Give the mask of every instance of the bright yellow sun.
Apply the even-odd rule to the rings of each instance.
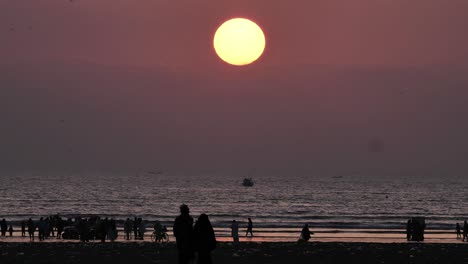
[[[215,50],[219,57],[224,61],[230,64],[240,66],[249,64],[257,60],[262,54],[265,48],[265,36],[261,28],[255,23],[250,20],[242,18],[234,18],[223,23],[216,31],[213,42]]]

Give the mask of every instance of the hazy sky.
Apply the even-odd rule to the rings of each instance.
[[[361,0],[351,1],[333,0],[257,1],[191,0],[0,0],[0,168],[6,170],[144,169],[154,167],[185,173],[193,171],[244,171],[253,167],[272,172],[347,174],[463,175],[468,168],[468,104],[468,33],[468,0]],[[246,17],[254,20],[264,29],[267,40],[267,51],[255,65],[238,68],[224,64],[215,55],[212,46],[213,33],[222,22],[230,17]]]

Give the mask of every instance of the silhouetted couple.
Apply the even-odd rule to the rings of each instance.
[[[175,220],[173,231],[175,237],[178,250],[178,259],[180,264],[184,264],[191,263],[195,258],[195,251],[198,255],[197,263],[202,264],[212,264],[211,253],[216,247],[216,240],[213,228],[206,214],[201,214],[193,227],[193,219],[190,215],[188,206],[183,203],[180,207],[180,215]]]
[[[406,229],[407,241],[424,241],[424,236],[425,226],[426,228],[425,222],[423,218],[412,218],[410,219],[409,219],[406,225]]]

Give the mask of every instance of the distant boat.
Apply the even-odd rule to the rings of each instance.
[[[251,179],[253,178],[244,178],[242,185],[246,187],[252,187],[254,184],[253,180]]]
[[[162,170],[158,170],[156,171],[149,171],[146,173],[154,175],[159,175],[163,173],[163,171]]]

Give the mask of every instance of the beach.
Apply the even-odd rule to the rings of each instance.
[[[378,263],[468,263],[468,244],[418,243],[369,243],[313,242],[302,244],[301,243],[241,243],[236,250],[230,243],[218,243],[217,249],[212,254],[214,263],[243,263],[247,264],[254,263]],[[174,242],[158,249],[153,243],[144,242],[118,243],[37,243],[4,242],[0,244],[0,263],[123,263],[177,263],[177,253]]]

